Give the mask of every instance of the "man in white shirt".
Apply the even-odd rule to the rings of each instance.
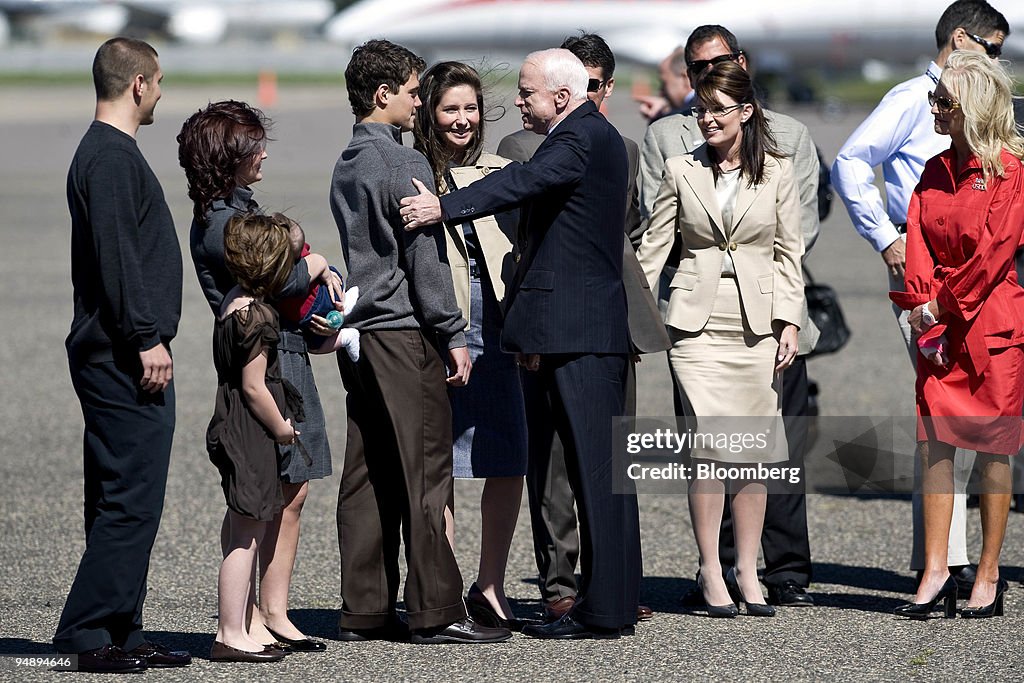
[[[1009,30],[1006,18],[984,0],[957,0],[944,11],[936,27],[937,56],[924,74],[895,86],[843,145],[833,165],[831,176],[834,190],[845,204],[855,228],[880,253],[888,271],[889,289],[902,291],[904,287],[906,220],[908,204],[927,160],[950,147],[949,138],[936,133],[927,94],[934,90],[947,57],[956,49],[984,52],[993,58],[998,57]],[[966,494],[957,494],[950,531],[948,561],[951,572],[961,581],[961,590],[974,581],[967,556],[965,535]],[[920,498],[914,495],[914,536],[911,569],[923,569],[923,540]],[[912,344],[907,312],[893,306],[912,362],[916,364],[917,348]],[[874,186],[875,166],[882,166],[887,201],[884,207],[879,190]],[[971,462],[965,457],[958,465],[970,469]]]

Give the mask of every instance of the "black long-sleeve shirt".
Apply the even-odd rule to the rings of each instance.
[[[67,181],[67,197],[71,218],[72,281],[74,292],[74,316],[66,344],[70,357],[86,361],[109,360],[116,354],[135,354],[173,340],[180,317],[182,288],[182,257],[173,221],[158,180],[141,153],[134,138],[105,123],[94,121],[80,142],[69,171]]]

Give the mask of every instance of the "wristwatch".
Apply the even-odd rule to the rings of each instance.
[[[936,317],[931,312],[927,303],[922,305],[922,321],[929,327],[934,326],[938,321]]]

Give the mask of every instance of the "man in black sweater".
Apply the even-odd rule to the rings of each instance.
[[[84,504],[86,547],[53,640],[58,652],[78,655],[78,670],[97,672],[133,672],[152,667],[185,666],[192,660],[187,652],[173,652],[145,640],[141,625],[150,555],[162,511],[175,417],[172,361],[168,347],[176,332],[181,310],[182,262],[177,236],[160,184],[136,145],[138,127],[152,123],[162,77],[156,51],[143,41],[115,37],[99,47],[92,68],[97,97],[95,119],[78,146],[67,177],[67,196],[72,226],[72,281],[74,292],[74,317],[66,343],[73,386],[81,403],[84,420]]]

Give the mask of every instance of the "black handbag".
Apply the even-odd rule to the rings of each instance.
[[[807,356],[810,357],[837,352],[847,343],[851,335],[841,310],[836,291],[829,285],[816,283],[808,270],[804,267],[805,293],[809,317],[821,333],[814,348]]]

